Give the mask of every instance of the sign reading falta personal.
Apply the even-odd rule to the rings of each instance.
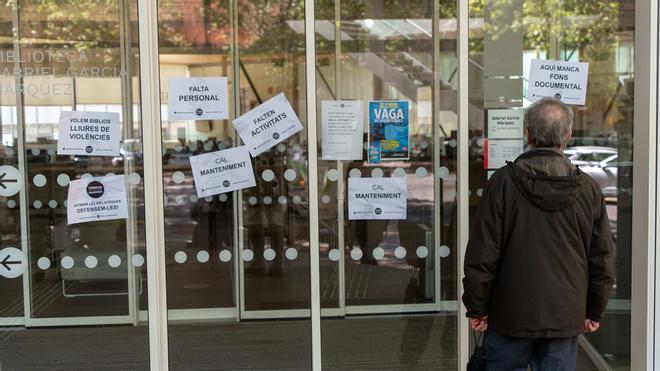
[[[247,147],[252,157],[255,157],[295,134],[303,129],[302,123],[299,120],[284,94],[280,93],[262,104],[243,115],[233,121],[233,124],[239,135]]]
[[[71,181],[69,185],[67,205],[67,216],[68,224],[72,224],[105,220],[124,219],[128,218],[125,180],[123,175],[114,175],[116,176],[97,177],[93,177]]]
[[[250,155],[246,146],[243,146],[190,157],[190,161],[198,197],[206,197],[218,194],[246,188],[256,186]]]

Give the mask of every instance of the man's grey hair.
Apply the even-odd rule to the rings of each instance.
[[[527,109],[524,116],[524,124],[528,131],[531,141],[530,145],[533,147],[565,148],[572,132],[573,118],[574,118],[573,111],[565,104],[559,100],[554,98],[546,97],[532,104]]]

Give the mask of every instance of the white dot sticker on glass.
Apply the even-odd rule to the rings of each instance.
[[[112,268],[118,268],[121,264],[121,258],[117,255],[111,255],[108,259],[108,266],[110,266]]]
[[[33,156],[38,156],[40,153],[40,149],[38,148],[33,148],[32,147],[31,152]]]
[[[328,256],[331,261],[335,262],[339,261],[341,253],[339,250],[339,249],[334,248],[330,250]]]
[[[225,194],[220,194],[218,197],[221,202],[226,202],[228,200],[228,196]]]
[[[271,182],[275,177],[275,176],[274,172],[270,169],[267,169],[262,172],[262,179],[267,182]]]
[[[286,205],[288,202],[288,198],[285,196],[279,196],[278,199],[278,203],[281,205]]]
[[[42,270],[44,270],[49,269],[51,265],[51,261],[46,257],[40,257],[37,262],[37,266]]]
[[[419,179],[425,178],[428,173],[427,169],[424,167],[418,167],[415,171],[415,176]]]
[[[174,258],[177,263],[182,264],[186,262],[187,260],[187,254],[183,251],[178,251],[177,253],[176,251]]]
[[[248,262],[252,261],[254,258],[254,254],[252,250],[247,249],[242,251],[242,257],[243,261]]]
[[[203,250],[202,250],[197,253],[197,258],[198,262],[203,263],[205,263],[209,261],[210,259],[210,255],[207,251]]]
[[[482,188],[478,188],[480,189],[477,189],[476,193],[478,197],[482,197],[483,193],[483,189]]]
[[[362,250],[359,248],[354,248],[350,253],[351,259],[354,259],[352,260],[357,261],[361,259],[363,255]]]
[[[349,177],[354,178],[360,178],[362,175],[360,170],[356,168],[354,168],[349,171]]]
[[[179,184],[183,183],[185,179],[185,175],[183,172],[179,171],[175,171],[172,175],[172,181],[177,184]]]
[[[271,261],[275,259],[276,255],[276,254],[275,250],[271,248],[264,249],[263,256],[266,261]]]
[[[196,195],[191,195],[189,198],[191,203],[197,203],[199,199],[198,198]]]
[[[422,259],[427,257],[429,252],[427,247],[425,246],[419,246],[416,250],[416,254],[418,258],[422,258]]]
[[[143,256],[139,254],[137,254],[132,257],[131,261],[134,267],[142,267],[144,264],[145,260]]]
[[[377,260],[380,260],[384,258],[385,254],[384,249],[380,247],[376,247],[372,252],[373,257]]]
[[[62,258],[60,262],[62,268],[66,269],[70,269],[73,268],[74,264],[74,262],[73,258],[69,256],[66,256]]]
[[[400,178],[405,177],[406,173],[404,169],[402,168],[397,168],[393,171],[392,176],[393,177],[395,177]]]
[[[58,175],[57,180],[58,185],[62,187],[65,187],[69,185],[70,179],[69,175],[63,173]]]
[[[231,253],[229,250],[222,250],[219,254],[219,258],[221,262],[226,263],[230,261],[231,259],[232,254]]]
[[[39,209],[42,208],[43,204],[42,201],[38,200],[36,200],[33,202],[33,206],[35,209]]]
[[[96,268],[98,265],[98,259],[94,256],[87,256],[85,259],[84,263],[87,268],[92,269]]]
[[[374,168],[371,172],[371,177],[374,178],[382,178],[384,174],[383,170],[380,168]]]
[[[209,141],[208,141],[204,143],[204,147],[203,145],[205,151],[207,151],[207,152],[212,150],[213,148],[213,143]]]
[[[181,152],[183,149],[182,145],[180,144],[176,144],[174,147],[175,152]]]
[[[51,200],[48,202],[48,206],[52,209],[53,209],[57,208],[58,204],[57,201],[53,200]]]
[[[14,200],[11,199],[7,201],[7,207],[11,209],[15,208],[16,206],[17,205],[15,200]]]
[[[254,196],[252,196],[248,198],[248,203],[253,206],[257,204],[258,201],[256,197]]]
[[[137,173],[133,172],[128,177],[128,183],[135,186],[139,184],[141,180],[141,176]]]
[[[294,204],[300,204],[302,200],[301,196],[296,195],[296,196],[293,197],[293,200]]]
[[[214,200],[214,197],[212,196],[208,196],[204,198],[205,202],[210,203]]]
[[[441,166],[438,170],[438,177],[441,179],[446,179],[449,175],[449,170],[447,167]]]
[[[337,170],[335,169],[329,169],[327,173],[327,179],[334,182],[335,181],[337,181],[339,177],[339,174]]]
[[[284,179],[290,182],[294,181],[296,179],[297,175],[296,171],[293,169],[287,169],[284,173]]]
[[[33,182],[35,186],[40,188],[46,185],[47,181],[46,177],[42,174],[38,174],[33,177]]]
[[[81,177],[81,179],[89,179],[93,178],[93,175],[89,173],[84,173]]]
[[[394,251],[394,254],[396,258],[400,259],[404,259],[405,258],[407,254],[407,250],[402,246],[398,246]]]
[[[439,249],[439,255],[441,258],[445,258],[449,256],[450,254],[450,249],[448,246],[444,245],[441,245]]]
[[[322,203],[326,204],[330,203],[331,199],[332,198],[328,195],[323,195],[321,199]]]
[[[268,196],[265,196],[263,199],[263,203],[266,205],[268,205],[272,204],[272,197]]]
[[[284,153],[286,150],[286,145],[282,143],[281,143],[277,145],[277,151],[281,153]]]
[[[294,248],[288,248],[287,250],[286,248],[285,254],[286,258],[291,261],[295,260],[298,256],[298,251]]]

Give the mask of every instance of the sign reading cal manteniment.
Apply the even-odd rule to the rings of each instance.
[[[115,175],[117,176],[97,177],[92,177],[71,181],[69,185],[67,204],[67,216],[68,224],[73,224],[106,220],[123,219],[128,218],[125,180],[123,175]]]
[[[190,161],[198,197],[205,197],[236,190],[256,186],[250,155],[246,146],[242,146],[219,151],[190,157]]]
[[[168,111],[170,120],[222,120],[229,119],[227,77],[194,77],[192,78],[170,78],[168,81]]]
[[[57,155],[84,155],[107,156],[116,156],[120,155],[120,132],[119,113],[97,112],[71,111],[61,112],[59,126],[59,133],[57,151]]]
[[[275,145],[285,140],[303,129],[302,125],[283,92],[279,94],[243,115],[233,121],[233,124],[239,135],[248,148],[251,155],[255,157],[271,148]]]
[[[584,105],[586,98],[589,63],[560,61],[550,60],[541,60],[535,59],[531,61],[529,82],[527,96],[528,100],[534,102],[545,97],[553,97],[567,104],[576,105]]]
[[[404,178],[348,178],[348,185],[349,220],[363,220],[367,219],[378,220],[391,220],[406,219],[407,215],[407,186]]]

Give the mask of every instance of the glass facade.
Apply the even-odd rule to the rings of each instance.
[[[498,138],[488,126],[495,114],[518,112],[532,103],[528,90],[532,59],[589,63],[586,104],[573,106],[576,124],[565,156],[595,179],[603,191],[617,248],[616,283],[600,332],[581,337],[577,370],[631,370],[635,364],[634,306],[642,300],[635,294],[634,263],[635,223],[653,223],[633,202],[656,198],[632,193],[639,185],[640,162],[633,162],[633,151],[642,138],[634,134],[642,123],[635,109],[636,48],[651,30],[636,23],[636,1],[444,0],[161,0],[153,3],[130,0],[11,0],[0,6],[0,370],[63,369],[336,369],[462,369],[471,349],[460,297],[461,264],[470,220],[478,207],[485,182],[498,165],[493,156],[503,147],[524,149],[522,134]],[[256,182],[251,188],[199,197],[190,158],[244,145],[232,122],[282,92],[303,128],[250,160]],[[111,156],[61,154],[61,114],[76,111],[115,114],[119,119],[120,152]],[[126,218],[69,224],[71,185],[124,177]],[[181,118],[169,105],[175,79],[225,77],[228,115],[220,119]],[[405,217],[361,219],[350,212],[351,184],[368,180],[405,183]],[[406,139],[396,156],[372,144],[388,129],[378,129],[371,107],[406,107]],[[354,142],[328,140],[328,122],[348,107],[358,107],[342,134],[353,132]],[[145,188],[145,173],[162,176],[162,208],[149,215],[154,190]],[[145,92],[152,92],[161,116],[155,120],[145,119]],[[139,69],[145,50],[158,52],[156,73]],[[168,316],[161,332],[154,332],[148,316],[162,309]],[[158,261],[155,256],[163,257],[164,280],[147,276],[147,266]],[[147,245],[156,230],[163,230],[163,246]],[[149,308],[155,295],[165,297],[166,308]],[[157,341],[166,343],[165,366],[156,362],[164,353]],[[338,149],[356,146],[349,157],[340,156]],[[148,24],[145,9],[153,9],[156,22]],[[161,151],[142,150],[155,139]],[[160,138],[147,137],[150,128],[160,128]],[[151,166],[154,155],[163,166]],[[654,156],[653,148],[641,155]]]

